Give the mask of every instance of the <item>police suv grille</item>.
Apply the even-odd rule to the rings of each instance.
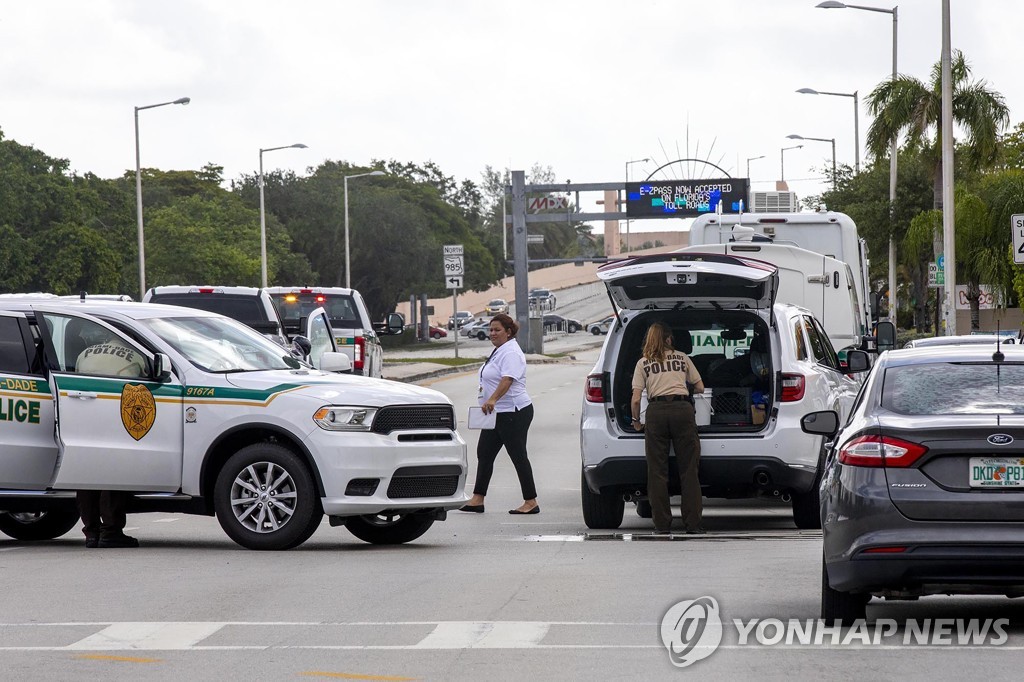
[[[401,468],[395,471],[387,490],[387,497],[394,499],[429,497],[445,497],[454,495],[457,490],[462,468],[452,465],[443,466],[426,466]]]
[[[407,405],[405,406],[390,406],[382,408],[378,411],[372,427],[372,432],[380,434],[388,434],[396,430],[413,430],[442,429],[455,430],[455,421],[453,407],[446,405]]]

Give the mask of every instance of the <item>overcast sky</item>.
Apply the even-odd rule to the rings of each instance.
[[[852,98],[795,94],[798,87],[861,94],[860,129],[862,146],[870,120],[862,99],[891,72],[892,15],[851,9],[815,9],[818,0],[516,0],[265,1],[2,0],[0,7],[0,123],[5,137],[69,160],[73,170],[111,178],[134,168],[133,108],[189,96],[192,103],[140,112],[142,166],[194,170],[209,162],[223,166],[228,180],[257,170],[259,149],[302,142],[310,148],[264,154],[265,169],[290,168],[301,174],[327,159],[366,164],[374,158],[416,162],[434,161],[447,175],[478,181],[485,165],[527,170],[534,163],[552,167],[560,181],[611,182],[625,179],[627,160],[652,158],[629,166],[633,179],[641,179],[661,165],[687,156],[709,160],[736,177],[745,177],[748,159],[754,189],[772,189],[780,174],[780,149],[795,144],[787,134],[836,139],[838,162],[854,164],[854,111]],[[975,75],[1006,96],[1013,125],[1024,118],[1024,83],[1017,43],[1024,21],[1024,4],[1016,0],[952,0],[952,44],[966,53]],[[899,5],[899,71],[926,80],[941,51],[940,0],[904,0]],[[785,152],[785,176],[800,197],[818,193],[832,152],[829,143],[805,142],[803,148]],[[690,177],[721,177],[715,170],[690,166]]]

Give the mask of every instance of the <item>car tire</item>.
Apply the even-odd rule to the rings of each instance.
[[[477,338],[482,341],[487,339],[487,335],[483,332],[481,331],[476,334]]]
[[[570,323],[567,328],[568,333],[574,333],[580,330],[580,327],[574,324]]]
[[[10,512],[0,513],[0,531],[12,538],[23,541],[38,541],[55,539],[64,535],[76,526],[79,520],[79,513],[71,506],[67,508],[58,508],[37,512]]]
[[[792,501],[793,519],[797,528],[804,529],[821,529],[820,503],[817,480],[812,490],[805,493],[793,494]]]
[[[323,514],[315,482],[307,464],[291,450],[278,444],[260,442],[244,447],[229,458],[218,474],[214,488],[214,508],[221,527],[230,538],[243,547],[256,550],[285,550],[299,546],[313,534],[322,520]],[[253,486],[258,486],[268,499],[261,500],[253,496]],[[273,481],[273,490],[267,490],[266,480]],[[277,495],[288,494],[287,498]]]
[[[853,625],[854,621],[866,619],[866,607],[871,595],[843,592],[838,591],[831,588],[828,579],[827,569],[823,557],[822,562],[821,605],[820,617],[827,625],[844,626]]]
[[[440,333],[435,332],[430,334],[431,338],[435,340],[438,340],[442,338],[440,334]]]
[[[591,333],[596,336],[601,334],[601,332],[600,328],[595,326],[591,328]]]
[[[636,512],[639,517],[647,519],[653,518],[653,510],[649,500],[638,500],[636,503]]]
[[[581,501],[584,520],[589,529],[618,529],[622,523],[624,511],[624,501],[621,495],[611,493],[597,494],[592,493],[581,471]]]
[[[345,525],[354,536],[368,543],[379,545],[388,545],[403,544],[419,538],[431,527],[435,520],[433,515],[421,513],[393,514],[383,513],[375,515],[368,515],[348,518]]]

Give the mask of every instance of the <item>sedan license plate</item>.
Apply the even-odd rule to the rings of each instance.
[[[969,459],[969,482],[971,487],[1024,487],[1024,458],[994,457],[976,458]]]

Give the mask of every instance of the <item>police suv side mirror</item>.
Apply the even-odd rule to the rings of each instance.
[[[847,361],[846,373],[856,373],[866,371],[870,369],[870,363],[868,354],[864,351],[860,350],[850,350],[847,353],[846,363]]]
[[[153,378],[155,381],[162,382],[169,380],[171,373],[171,362],[169,356],[163,353],[156,353],[153,360]]]

